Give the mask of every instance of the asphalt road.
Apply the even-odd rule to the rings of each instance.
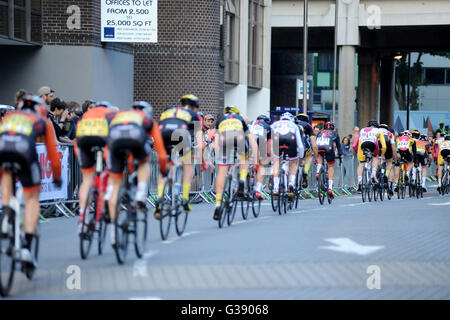
[[[87,261],[80,258],[76,219],[58,218],[41,223],[41,239],[39,267],[32,281],[28,281],[23,274],[17,273],[10,299],[212,299],[260,299],[264,300],[315,299],[450,299],[450,196],[441,198],[433,187],[423,198],[362,203],[360,195],[339,197],[330,205],[321,206],[317,200],[301,200],[300,208],[282,216],[273,213],[269,202],[263,203],[261,215],[255,219],[251,214],[246,222],[238,214],[232,226],[219,229],[216,221],[212,220],[213,206],[208,204],[194,205],[185,234],[179,238],[173,229],[167,241],[161,241],[157,222],[152,217],[149,227],[150,235],[144,259],[137,259],[130,245],[126,265],[119,265],[108,240],[105,252],[101,257],[93,249]]]

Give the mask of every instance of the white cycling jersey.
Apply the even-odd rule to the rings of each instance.
[[[296,139],[297,149],[297,153],[300,158],[304,157],[305,150],[301,136],[301,133],[299,127],[294,123],[288,120],[279,120],[271,125],[272,135],[272,136],[279,135],[286,135],[291,134],[295,135]]]
[[[381,132],[382,130],[383,135],[388,136],[390,144],[392,145],[395,144],[395,140],[394,136],[390,131],[385,128],[380,128]],[[387,144],[387,141],[386,142]]]
[[[378,141],[378,135],[381,134],[385,135],[384,134],[379,128],[367,127],[360,130],[360,135],[359,139],[360,143],[369,142],[377,143]]]

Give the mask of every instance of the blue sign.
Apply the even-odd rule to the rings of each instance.
[[[111,38],[111,39],[115,38],[115,29],[112,27],[105,27],[104,30],[104,38]]]

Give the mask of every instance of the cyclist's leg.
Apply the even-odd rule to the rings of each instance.
[[[221,204],[224,190],[226,177],[228,169],[228,164],[219,164],[218,170],[216,178],[216,201],[215,210],[213,218],[214,220],[218,220],[219,219],[220,209]]]
[[[137,179],[138,183],[136,193],[136,202],[142,207],[140,208],[145,208],[145,201],[148,194],[148,183],[150,176],[150,169],[149,158],[148,156],[138,161],[139,162],[137,170]]]
[[[274,156],[273,159],[272,163],[273,173],[273,193],[276,194],[277,194],[279,190],[280,178],[280,159],[278,156]]]
[[[357,170],[358,188],[358,190],[361,190],[362,176],[363,169],[366,159],[366,158],[363,153],[361,146],[362,144],[360,143],[358,147],[357,156],[357,158],[359,162]]]
[[[6,171],[2,171],[1,180],[1,185],[0,183],[1,189],[1,193],[2,207],[8,206],[10,200],[12,196],[12,185],[13,187],[12,180],[12,175],[11,173]]]
[[[87,198],[90,187],[93,185],[95,177],[94,167],[92,167],[92,170],[81,169],[82,175],[82,182],[79,189],[79,210],[80,214],[79,217],[79,221],[80,223],[83,219],[84,207],[86,203]]]

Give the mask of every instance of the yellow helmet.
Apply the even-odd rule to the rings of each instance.
[[[228,106],[224,108],[223,113],[224,114],[231,113],[240,114],[240,113],[239,109],[235,106]]]
[[[191,94],[187,94],[182,97],[180,101],[183,106],[185,105],[189,105],[194,107],[199,108],[199,101],[198,97],[195,96]]]

